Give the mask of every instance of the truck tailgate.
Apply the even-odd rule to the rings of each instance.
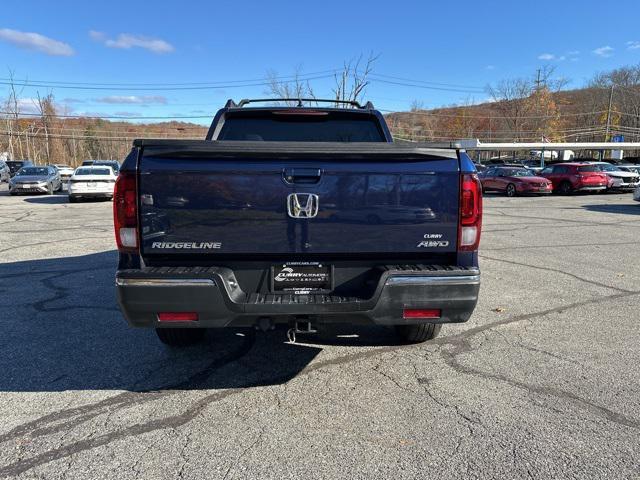
[[[456,251],[459,198],[459,163],[456,151],[387,144],[348,144],[285,142],[220,142],[202,141],[161,143],[140,143],[139,181],[141,249],[143,255],[203,254],[286,254],[301,252],[316,254],[357,253],[446,253]]]

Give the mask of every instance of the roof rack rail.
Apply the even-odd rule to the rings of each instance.
[[[297,102],[296,107],[302,107],[304,102],[315,103],[329,103],[350,105],[359,109],[374,109],[373,103],[368,100],[364,106],[354,100],[323,99],[311,98],[263,98],[259,99],[243,99],[237,104],[230,98],[226,103],[224,108],[240,108],[251,103],[278,102]]]

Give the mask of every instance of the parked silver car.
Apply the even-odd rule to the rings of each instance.
[[[619,164],[616,166],[622,170],[638,174],[640,177],[640,165],[634,164]]]
[[[609,176],[614,182],[610,190],[621,190],[628,191],[633,190],[639,186],[640,186],[640,176],[636,173],[624,170],[615,165],[605,162],[588,162],[591,164],[596,166],[601,171]]]
[[[43,193],[52,194],[62,189],[62,182],[57,169],[52,166],[31,166],[21,168],[9,182],[9,192],[12,196],[21,193]]]
[[[73,174],[75,170],[74,168],[64,164],[55,164],[54,166],[56,167],[60,175],[62,181],[65,182],[69,180]]]
[[[4,161],[0,160],[0,184],[4,181],[9,182],[10,178],[10,170],[6,163]]]

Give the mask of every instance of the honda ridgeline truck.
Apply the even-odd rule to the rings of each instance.
[[[339,322],[393,326],[405,342],[420,342],[436,337],[442,323],[467,322],[476,304],[480,281],[478,258],[482,210],[481,187],[471,160],[456,144],[394,143],[383,117],[370,103],[343,102],[329,108],[312,106],[251,106],[259,100],[244,100],[237,104],[230,100],[215,116],[205,140],[136,140],[121,169],[114,193],[114,225],[119,257],[116,279],[117,299],[130,326],[154,328],[162,342],[177,346],[198,342],[209,328],[254,327],[266,330],[285,323],[297,331],[311,331],[322,323]]]

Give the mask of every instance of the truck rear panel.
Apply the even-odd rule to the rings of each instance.
[[[144,257],[181,255],[211,256],[253,254],[271,255],[306,254],[374,254],[379,256],[389,254],[440,254],[456,252],[459,202],[458,195],[460,170],[456,152],[385,144],[323,144],[280,142],[227,142],[168,142],[164,144],[142,145],[138,164],[141,231],[141,252]]]

